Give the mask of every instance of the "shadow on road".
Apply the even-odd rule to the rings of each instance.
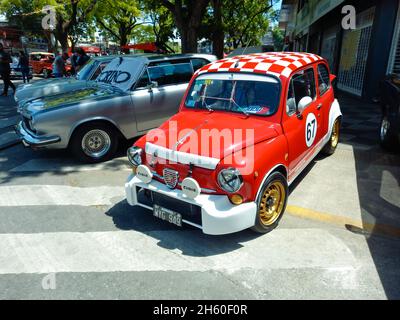
[[[217,255],[233,251],[243,247],[241,243],[255,239],[261,235],[249,230],[247,230],[233,234],[221,236],[211,236],[203,234],[200,229],[185,225],[181,229],[164,221],[154,218],[151,211],[140,207],[131,207],[125,200],[120,202],[110,209],[106,214],[112,218],[116,227],[122,230],[132,230],[140,232],[158,240],[157,246],[170,250],[179,249],[183,255],[199,257],[204,257]]]
[[[342,111],[348,124],[343,131],[354,137],[347,144],[353,146],[359,202],[361,209],[361,217],[363,225],[363,230],[359,230],[350,225],[346,225],[347,230],[365,236],[375,266],[388,299],[400,299],[400,233],[395,237],[391,237],[394,229],[397,234],[400,229],[400,155],[387,153],[378,146],[379,123],[381,115],[379,105],[365,103],[345,96],[342,105]],[[369,150],[360,148],[360,145],[369,146]],[[382,234],[389,235],[383,238]]]

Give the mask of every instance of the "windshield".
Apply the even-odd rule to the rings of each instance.
[[[277,111],[279,105],[280,89],[280,85],[279,81],[272,77],[263,75],[264,76],[241,74],[213,74],[198,77],[193,84],[186,100],[186,107],[191,108],[207,109],[211,111],[218,110],[233,112],[243,113],[247,115],[252,114],[264,116],[269,116],[273,114]]]
[[[85,66],[77,73],[76,78],[76,79],[81,80],[88,80],[89,77],[95,65],[95,60],[91,59],[92,60],[89,60]]]

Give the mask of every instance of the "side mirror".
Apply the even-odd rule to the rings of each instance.
[[[302,98],[298,104],[297,109],[297,116],[301,116],[306,108],[312,103],[313,99],[311,97],[307,96],[306,96]]]
[[[336,76],[332,74],[330,74],[330,82],[332,83],[336,80]]]
[[[158,82],[154,81],[150,81],[152,82],[147,86],[147,88],[150,92],[153,88],[157,88],[158,86]]]

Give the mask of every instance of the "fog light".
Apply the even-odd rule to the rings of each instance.
[[[239,205],[243,203],[243,197],[240,195],[236,194],[234,195],[233,195],[229,197],[231,202],[235,205]]]

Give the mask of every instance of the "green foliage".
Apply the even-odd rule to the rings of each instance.
[[[272,29],[272,33],[275,47],[276,52],[277,51],[282,51],[284,46],[284,38],[285,32],[278,27],[276,27]]]
[[[131,40],[133,30],[142,24],[140,21],[141,13],[138,7],[138,1],[134,0],[102,0],[94,15],[96,21],[99,27],[104,29],[113,40],[120,43],[120,45],[125,45]]]
[[[227,42],[233,48],[257,45],[261,44],[260,41],[267,32],[269,27],[269,18],[268,13],[269,1],[249,0],[223,0],[223,24]]]
[[[43,35],[43,30],[41,24],[41,19],[42,15],[41,11],[37,12],[34,11],[39,11],[35,4],[32,0],[0,0],[0,11],[5,14],[10,23],[17,26],[29,34],[36,35]]]
[[[170,10],[163,6],[157,1],[141,1],[141,6],[145,15],[145,19],[149,24],[145,26],[150,33],[150,27],[153,35],[154,40],[160,48],[168,52],[175,52],[176,50],[169,45],[169,41],[175,38],[174,32],[175,24],[173,16]]]

